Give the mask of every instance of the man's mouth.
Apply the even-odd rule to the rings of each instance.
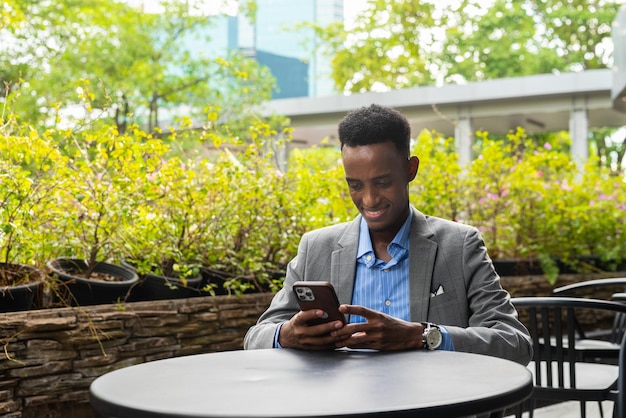
[[[379,217],[385,213],[385,209],[373,210],[367,209],[363,209],[363,213],[366,217],[370,219],[374,219]]]

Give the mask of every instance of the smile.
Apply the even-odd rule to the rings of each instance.
[[[366,217],[371,218],[375,218],[383,214],[386,211],[383,209],[374,211],[365,209],[363,209],[363,212]]]

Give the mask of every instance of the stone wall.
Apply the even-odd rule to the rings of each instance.
[[[90,383],[98,376],[119,368],[154,360],[186,355],[228,350],[241,349],[244,334],[269,304],[272,294],[205,297],[174,300],[130,303],[122,305],[103,305],[90,307],[35,310],[27,312],[0,314],[0,336],[4,352],[0,362],[0,417],[43,418],[97,417],[88,404],[88,391]]]
[[[244,334],[269,304],[272,294],[258,294],[239,297],[223,296],[96,306],[90,307],[50,309],[0,314],[0,340],[4,352],[0,360],[0,418],[99,418],[91,409],[88,402],[88,386],[98,376],[119,368],[154,360],[179,356],[229,350],[241,349]],[[604,277],[623,277],[623,273],[584,275],[562,275],[554,286],[548,284],[543,276],[502,277],[502,285],[514,296],[534,296],[549,295],[553,288],[578,281]]]

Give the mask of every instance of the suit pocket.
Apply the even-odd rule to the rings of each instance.
[[[455,289],[450,289],[442,293],[431,297],[429,307],[429,321],[443,325],[467,326],[467,316],[464,305],[460,305],[457,296]]]

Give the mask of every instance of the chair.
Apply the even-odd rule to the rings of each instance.
[[[618,357],[621,339],[626,329],[626,315],[618,313],[614,317],[611,328],[588,333],[581,332],[580,338],[577,342],[578,348],[586,360],[597,361],[608,360],[616,360]],[[584,281],[560,287],[553,290],[553,295],[565,297],[580,297],[586,295],[593,294],[592,298],[610,300],[626,303],[626,277],[608,278]]]
[[[622,349],[619,355],[619,359],[618,363],[620,372],[617,388],[611,391],[611,397],[614,403],[614,411],[613,416],[621,418],[626,416],[626,373],[622,373],[626,368],[626,350]],[[622,346],[626,346],[626,332],[623,337]]]
[[[589,362],[584,362],[578,347],[579,332],[586,322],[594,323],[594,316],[610,314],[626,314],[626,304],[596,299],[553,297],[531,297],[513,298],[512,302],[518,311],[520,318],[526,325],[531,335],[534,351],[533,360],[528,367],[533,374],[535,387],[529,403],[531,418],[537,401],[561,402],[566,401],[580,401],[581,418],[586,417],[585,402],[610,400],[614,402],[614,417],[618,417],[617,412],[624,409],[623,398],[624,392],[619,390],[618,380],[622,386],[626,375],[624,356],[626,352],[626,338],[621,338],[619,356],[621,361],[620,365]],[[517,417],[521,416],[521,408],[517,411]]]

